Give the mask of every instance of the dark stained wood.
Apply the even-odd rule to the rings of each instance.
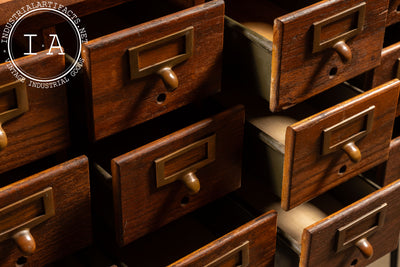
[[[194,124],[146,145],[113,159],[111,163],[112,173],[116,236],[118,244],[122,246],[192,211],[240,187],[241,181],[241,157],[243,133],[244,111],[242,106],[236,107]],[[196,175],[200,181],[201,190],[196,194],[190,195],[182,183],[177,181],[156,189],[155,165],[154,160],[167,155],[213,134],[216,134],[216,156],[215,161],[197,170]]]
[[[8,146],[2,151],[0,151],[0,173],[10,170],[59,151],[66,149],[69,145],[69,138],[68,111],[65,85],[53,88],[46,89],[30,87],[28,81],[26,81],[29,105],[29,110],[18,118],[6,122],[3,126],[8,138]],[[58,74],[64,69],[64,57],[54,54],[54,56],[46,56],[47,51],[43,51],[34,56],[25,57],[17,60],[18,65],[23,66],[22,68],[40,77]],[[16,80],[8,68],[10,63],[5,63],[0,65],[0,79],[2,84],[7,84]],[[4,104],[5,100],[0,102]]]
[[[85,156],[82,156],[69,161],[9,185],[0,189],[0,208],[5,207],[9,205],[36,193],[48,187],[52,187],[55,207],[55,215],[47,220],[31,229],[31,233],[36,242],[36,252],[28,258],[28,263],[24,266],[41,266],[63,257],[90,244],[91,240],[91,222],[90,199],[88,161]],[[15,263],[21,255],[13,240],[7,240],[0,243],[0,265],[5,266],[15,266]]]
[[[289,107],[295,103],[298,103],[312,96],[360,74],[378,65],[380,61],[380,56],[383,40],[387,5],[387,1],[363,1],[359,0],[345,1],[323,1],[279,18],[275,20],[274,31],[274,49],[272,53],[272,73],[270,109],[274,112]],[[363,32],[345,42],[351,49],[353,56],[352,62],[345,63],[333,49],[328,49],[312,54],[313,29],[312,24],[351,8],[362,2],[366,2],[366,18]],[[337,23],[335,30],[345,32],[344,25]],[[330,75],[332,68],[337,68],[337,74]]]
[[[400,43],[397,43],[383,49],[382,51],[381,64],[372,71],[372,86],[377,86],[382,84],[392,79],[396,78],[400,78],[398,75],[400,68]],[[396,116],[400,116],[400,99],[399,99]]]
[[[223,1],[217,0],[200,5],[142,24],[90,41],[83,46],[83,57],[85,61],[86,67],[89,123],[93,140],[98,140],[107,136],[128,128],[219,91],[220,87],[221,62],[224,6]],[[140,79],[130,80],[130,70],[128,56],[128,49],[182,30],[190,26],[194,26],[194,49],[193,54],[190,58],[174,67],[173,70],[178,77],[179,85],[177,89],[172,92],[168,91],[162,80],[156,74]],[[160,101],[159,95],[165,96],[165,101]]]
[[[400,182],[397,181],[371,194],[343,209],[308,227],[304,230],[301,245],[302,248],[299,266],[350,266],[353,261],[357,258],[357,265],[364,266],[394,250],[398,244],[399,227],[400,205],[399,201],[400,189]],[[371,259],[366,259],[361,253],[359,249],[353,246],[340,252],[336,253],[337,235],[337,230],[341,227],[345,226],[385,203],[387,203],[386,215],[383,227],[380,227],[375,233],[368,237],[368,240],[374,249],[374,253]]]
[[[385,84],[317,114],[307,118],[288,127],[286,133],[286,138],[282,193],[282,208],[287,209],[295,207],[301,203],[311,199],[360,173],[365,171],[387,160],[394,121],[400,83],[397,79]],[[322,131],[366,109],[373,105],[375,106],[372,129],[370,133],[356,143],[361,152],[362,158],[360,162],[354,164],[345,153],[341,150],[323,156],[321,153],[322,149]],[[344,172],[339,169],[345,168]]]
[[[387,17],[386,26],[389,26],[394,24],[400,22],[400,0],[389,0],[388,14]]]
[[[212,262],[247,241],[249,241],[249,258],[250,266],[274,266],[274,259],[276,239],[276,212],[270,211],[253,220],[207,245],[194,252],[170,265],[171,267],[186,266],[204,266]],[[241,263],[240,262],[224,262],[224,265],[217,265],[220,266],[236,266]]]
[[[389,157],[387,161],[384,165],[383,176],[383,185],[387,185],[399,179],[400,179],[400,137],[396,137],[398,138],[393,139],[390,144],[390,148]]]

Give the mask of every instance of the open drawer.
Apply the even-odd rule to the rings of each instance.
[[[226,20],[224,50],[224,65],[230,72],[238,77],[245,77],[246,90],[252,90],[257,94],[269,101],[270,110],[274,112],[287,108],[379,65],[384,35],[388,1],[358,0],[349,1],[345,0],[322,1],[290,13],[269,1],[263,1],[253,0],[245,3],[239,0],[232,0],[226,2]]]
[[[144,235],[149,233],[170,222],[240,187],[241,181],[241,161],[243,136],[244,110],[242,106],[237,106],[224,111],[206,115],[202,111],[195,115],[195,109],[191,110],[187,107],[139,126],[126,133],[126,138],[119,136],[114,139],[106,139],[96,145],[94,173],[95,187],[92,194],[99,212],[106,220],[115,219],[108,224],[114,225],[117,243],[123,246]],[[212,109],[210,105],[206,105],[207,114]]]
[[[356,88],[343,84],[286,111],[276,114],[271,113],[263,108],[263,101],[257,104],[258,99],[252,99],[246,103],[246,119],[248,123],[247,150],[245,160],[250,169],[270,182],[275,194],[282,198],[282,206],[286,211],[321,194],[356,175],[382,163],[388,158],[389,146],[392,135],[400,82],[394,80],[368,91],[363,92]],[[243,97],[240,101],[248,101]]]
[[[81,156],[0,188],[0,266],[43,266],[85,247],[91,243],[91,220],[89,174],[88,160],[85,156]]]
[[[350,266],[365,266],[392,251],[398,246],[400,225],[399,218],[400,204],[398,200],[400,187],[400,182],[398,181],[378,190],[372,183],[358,177],[352,179],[325,194],[320,196],[289,211],[285,211],[280,208],[279,199],[273,198],[259,183],[263,181],[257,177],[246,177],[244,186],[246,190],[240,194],[245,201],[261,213],[272,208],[276,209],[278,213],[278,233],[291,247],[299,256],[300,260],[299,266]]]
[[[116,133],[220,91],[223,33],[224,1],[215,0],[203,4],[195,5],[197,1],[192,1],[194,6],[182,10],[182,3],[176,6],[166,1],[149,2],[135,1],[98,13],[82,18],[83,23],[87,24],[89,41],[83,44],[82,55],[84,62],[86,80],[85,84],[88,121],[91,140],[95,141]]]

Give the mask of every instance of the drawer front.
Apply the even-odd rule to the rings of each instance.
[[[0,266],[14,266],[19,257],[34,253],[27,257],[27,266],[42,266],[67,255],[90,244],[91,238],[90,193],[89,183],[88,162],[86,157],[82,156],[39,173],[0,189]],[[29,231],[35,242],[29,242]],[[32,243],[36,243],[36,251],[33,247]],[[24,232],[25,229],[29,229],[28,233]]]
[[[283,209],[289,209],[313,198],[358,174],[367,170],[383,162],[388,158],[389,148],[394,121],[400,83],[397,79],[376,88],[310,117],[289,126],[286,131],[285,152],[282,191],[282,205]]]
[[[398,43],[385,48],[382,52],[382,59],[381,63],[378,67],[373,70],[372,84],[374,87],[396,78],[400,79],[400,43]],[[400,116],[400,102],[399,100],[396,116]]]
[[[250,266],[274,266],[274,259],[276,239],[276,223],[277,217],[276,212],[268,212],[220,238],[170,265],[170,267],[187,266],[205,266],[209,267],[226,266],[230,266],[234,267],[239,266],[245,267]]]
[[[400,179],[400,137],[397,137],[391,141],[390,146],[389,158],[384,166],[383,175],[383,185],[387,185],[399,179]]]
[[[68,147],[69,142],[68,113],[66,91],[66,86],[43,89],[30,86],[30,81],[26,81],[22,83],[16,80],[9,69],[10,63],[5,63],[0,65],[0,123],[3,131],[0,135],[1,143],[3,147],[0,152],[0,173],[23,165],[59,151]],[[64,68],[64,56],[46,56],[46,50],[34,56],[22,58],[15,61],[27,71],[32,71],[40,77],[50,77],[61,72]]]
[[[92,106],[91,129],[92,139],[97,140],[138,124],[219,91],[220,84],[224,5],[223,1],[217,0],[201,5],[115,33],[94,40],[83,45],[83,57],[86,63],[86,73],[90,82],[88,86],[90,102]]]
[[[116,232],[118,245],[124,245],[201,206],[222,196],[240,187],[241,181],[241,160],[244,118],[244,111],[242,106],[238,106],[229,110],[199,122],[135,150],[113,159],[111,164],[112,172]]]
[[[380,62],[380,57],[384,34],[388,1],[337,0],[335,1],[322,1],[314,5],[276,19],[274,25],[274,36],[272,58],[272,69],[270,106],[272,111],[281,110],[321,92],[377,66]],[[339,42],[344,40],[345,44]]]
[[[394,24],[400,22],[400,0],[389,0],[389,5],[387,18],[386,25],[389,26]]]
[[[303,233],[302,242],[302,250],[300,262],[300,266],[359,266],[364,266],[392,251],[397,247],[399,236],[400,225],[399,220],[400,204],[399,200],[400,192],[400,182],[396,182],[385,187],[371,194],[357,202],[320,221],[305,229]],[[354,244],[364,237],[373,249],[373,253],[372,257],[368,259]]]

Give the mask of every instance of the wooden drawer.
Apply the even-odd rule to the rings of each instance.
[[[12,63],[5,63],[0,65],[0,124],[4,131],[0,134],[1,138],[1,146],[4,147],[0,152],[0,173],[10,170],[67,148],[69,144],[68,111],[67,105],[66,90],[65,86],[44,89],[32,87],[30,81],[20,82],[15,78],[9,69]],[[60,73],[64,68],[64,57],[46,55],[46,50],[33,57],[25,57],[16,60],[16,64],[23,67],[24,70],[29,71],[40,77],[44,76],[49,77],[52,75]]]
[[[239,203],[228,196],[213,202],[168,224],[156,231],[145,236],[122,248],[110,248],[111,242],[102,240],[105,246],[103,250],[112,252],[115,263],[119,266],[225,266],[274,266],[274,259],[276,243],[276,212],[269,211],[257,217],[252,214]]]
[[[180,128],[176,125],[178,121],[182,125],[184,118],[177,116],[164,121],[164,117],[145,125],[141,128],[131,130],[133,135],[127,134],[131,141],[153,135],[155,141],[138,147],[129,152],[118,156],[96,160],[96,172],[98,189],[94,189],[94,198],[98,199],[99,213],[103,212],[105,206],[113,202],[114,214],[104,214],[105,218],[114,218],[117,243],[122,246],[178,218],[187,213],[240,187],[241,177],[241,157],[243,133],[244,115],[243,107],[237,106],[228,110],[206,118],[184,128]],[[154,137],[154,133],[161,135],[163,129],[162,122],[175,125],[178,130],[163,137]],[[104,154],[108,151],[100,144],[94,154]],[[110,149],[115,151],[116,143],[111,141]],[[123,141],[121,146],[126,150],[130,146]],[[187,116],[193,116],[190,112],[183,112]],[[114,155],[120,153],[113,151]],[[104,199],[108,195],[110,199]],[[109,163],[111,159],[111,168]]]
[[[383,42],[388,1],[364,1],[360,0],[350,1],[341,0],[329,1],[322,1],[289,14],[284,10],[267,1],[254,1],[250,3],[236,0],[226,2],[226,15],[232,18],[226,17],[224,58],[225,66],[234,75],[238,77],[245,77],[246,91],[251,90],[269,101],[270,110],[274,112],[287,108],[379,65],[382,46]]]
[[[388,159],[383,165],[382,163],[381,169],[379,169],[378,175],[382,175],[381,180],[383,181],[383,185],[387,185],[395,181],[400,179],[400,136],[391,141],[390,146],[389,158]]]
[[[116,28],[120,29],[122,24],[130,27],[113,32],[114,28],[109,25],[101,25],[104,16],[84,18],[83,21],[92,22],[98,32],[95,38],[84,44],[82,53],[86,68],[85,74],[87,79],[86,85],[90,134],[92,140],[97,140],[133,126],[220,91],[221,58],[223,35],[223,26],[224,4],[223,0],[215,0],[183,10],[170,8],[172,5],[160,1],[160,9],[154,10],[154,3],[130,3],[128,7],[122,6],[118,7],[117,13],[106,15],[118,19],[126,19],[115,24]],[[138,12],[137,16],[132,14],[132,10]],[[144,10],[152,10],[152,12],[144,12]],[[155,14],[162,16],[154,18]],[[148,19],[145,13],[149,13]]]
[[[277,114],[271,114],[262,107],[262,103],[251,102],[246,108],[246,119],[249,123],[247,154],[244,158],[250,169],[270,182],[275,192],[282,200],[282,207],[287,210],[292,208],[321,194],[356,175],[382,163],[388,158],[389,146],[392,134],[400,82],[395,80],[360,94],[357,88],[341,85],[285,112]]]
[[[241,194],[248,203],[260,212],[274,208],[278,211],[278,229],[282,237],[300,257],[300,266],[365,266],[397,248],[399,237],[399,198],[400,182],[393,183],[377,191],[370,183],[358,178],[354,178],[327,194],[323,195],[308,203],[303,204],[287,212],[281,209],[279,200],[268,199],[268,194],[255,182],[246,189],[254,189]]]
[[[400,22],[400,1],[398,0],[389,0],[389,5],[387,17],[386,25],[389,26],[394,24]]]
[[[372,85],[374,87],[396,78],[400,79],[400,42],[383,49],[382,52],[382,58],[381,65],[375,68],[372,72]],[[396,116],[400,116],[400,101],[398,101],[398,104]]]
[[[20,266],[15,263],[21,264],[27,260],[26,266],[42,266],[67,255],[90,244],[91,240],[91,217],[88,160],[83,156],[74,159],[1,188],[0,193],[0,265],[5,266]]]
[[[187,266],[209,266],[207,267],[226,266],[274,266],[274,257],[276,238],[276,212],[270,211],[212,242],[170,265],[170,267]]]

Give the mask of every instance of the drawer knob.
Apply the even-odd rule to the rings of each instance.
[[[29,229],[25,229],[16,233],[13,237],[13,238],[21,252],[26,256],[30,256],[31,255],[35,252],[36,248],[36,243],[32,235],[31,234]]]
[[[337,53],[341,56],[345,63],[346,62],[350,62],[352,59],[352,53],[350,47],[343,41],[338,41],[333,47]]]
[[[165,67],[158,71],[158,73],[161,77],[165,85],[169,91],[173,91],[177,88],[179,83],[176,75],[173,70],[169,67]]]
[[[357,249],[358,248],[359,248],[363,255],[368,259],[370,259],[373,255],[373,248],[369,241],[368,242],[367,238],[363,238],[356,242]]]
[[[3,128],[2,127],[1,123],[0,126],[0,151],[1,151],[6,148],[6,147],[8,143],[7,135],[6,134]]]
[[[361,159],[362,158],[360,149],[358,148],[354,142],[350,142],[346,144],[342,147],[342,148],[354,163],[356,163],[360,161]]]
[[[187,188],[189,190],[190,194],[195,194],[199,192],[200,190],[200,182],[194,172],[189,172],[180,179],[184,184]]]

